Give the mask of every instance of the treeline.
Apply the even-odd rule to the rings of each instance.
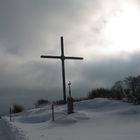
[[[84,100],[92,99],[97,98],[105,98],[119,100],[123,100],[123,101],[135,104],[140,104],[140,75],[135,77],[134,76],[130,76],[123,79],[125,80],[115,82],[113,86],[109,89],[105,88],[100,88],[94,89],[89,92],[88,91],[87,97],[79,98],[74,99],[75,103],[76,102]],[[51,102],[47,100],[41,99],[36,102],[35,107],[39,107],[43,105],[50,104]],[[52,102],[56,105],[59,105],[64,104],[64,101],[62,100]]]
[[[92,99],[97,98],[105,98],[119,100],[123,100],[123,101],[135,104],[140,104],[140,75],[135,77],[134,76],[130,76],[125,78],[124,80],[115,82],[113,86],[109,89],[104,88],[100,88],[94,89],[89,92],[88,91],[87,97],[74,99],[75,103],[76,102],[84,100]],[[40,107],[42,107],[46,105],[50,105],[51,103],[51,101],[43,99],[38,99],[35,104],[35,108]],[[17,113],[22,111],[25,109],[20,105],[14,104],[12,108],[12,113]],[[59,105],[64,104],[64,101],[62,100],[52,102],[56,105]]]
[[[131,103],[138,104],[140,104],[140,76],[132,77],[134,76],[130,76],[124,79],[125,80],[115,82],[115,84],[109,89],[102,88],[94,89],[88,93],[88,97],[86,98],[91,99],[96,98],[98,97],[114,99],[121,100]]]

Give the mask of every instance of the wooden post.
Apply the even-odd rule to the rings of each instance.
[[[9,111],[10,117],[10,121],[12,121],[12,110],[10,106]]]
[[[52,102],[52,121],[55,121],[54,116],[54,104]]]

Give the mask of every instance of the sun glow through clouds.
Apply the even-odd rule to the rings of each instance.
[[[116,53],[125,52],[130,53],[135,51],[139,51],[140,49],[140,11],[135,7],[130,5],[126,5],[124,6],[123,6],[122,10],[115,15],[107,22],[103,31],[105,35],[107,41],[109,45],[108,49],[106,51],[109,53]]]

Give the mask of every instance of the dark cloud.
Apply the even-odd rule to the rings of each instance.
[[[56,38],[55,36],[59,36],[71,30],[73,27],[78,25],[81,21],[86,20],[87,7],[82,3],[78,1],[66,1],[60,0],[62,1],[52,0],[53,1],[48,0],[44,1],[45,0],[37,1],[30,0],[20,1],[16,0],[10,1],[5,0],[7,1],[3,2],[2,1],[1,8],[0,16],[2,24],[0,28],[1,32],[0,35],[2,40],[6,41],[7,45],[3,46],[11,53],[28,53],[27,49],[28,49],[30,53],[32,49],[36,50],[36,51],[43,47],[50,46],[57,46],[55,45],[57,44],[53,43]],[[47,43],[46,40],[50,40]],[[45,44],[46,46],[43,45]]]

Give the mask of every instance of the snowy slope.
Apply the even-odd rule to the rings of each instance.
[[[66,106],[55,106],[55,122],[51,122],[51,112],[50,107],[35,109],[30,110],[15,116],[13,122],[10,122],[10,126],[11,125],[18,130],[20,130],[24,136],[24,139],[35,140],[94,140],[140,140],[140,106],[135,106],[124,102],[98,98],[98,99],[84,101],[75,103],[75,113],[71,114],[72,115],[67,115],[66,110]]]

